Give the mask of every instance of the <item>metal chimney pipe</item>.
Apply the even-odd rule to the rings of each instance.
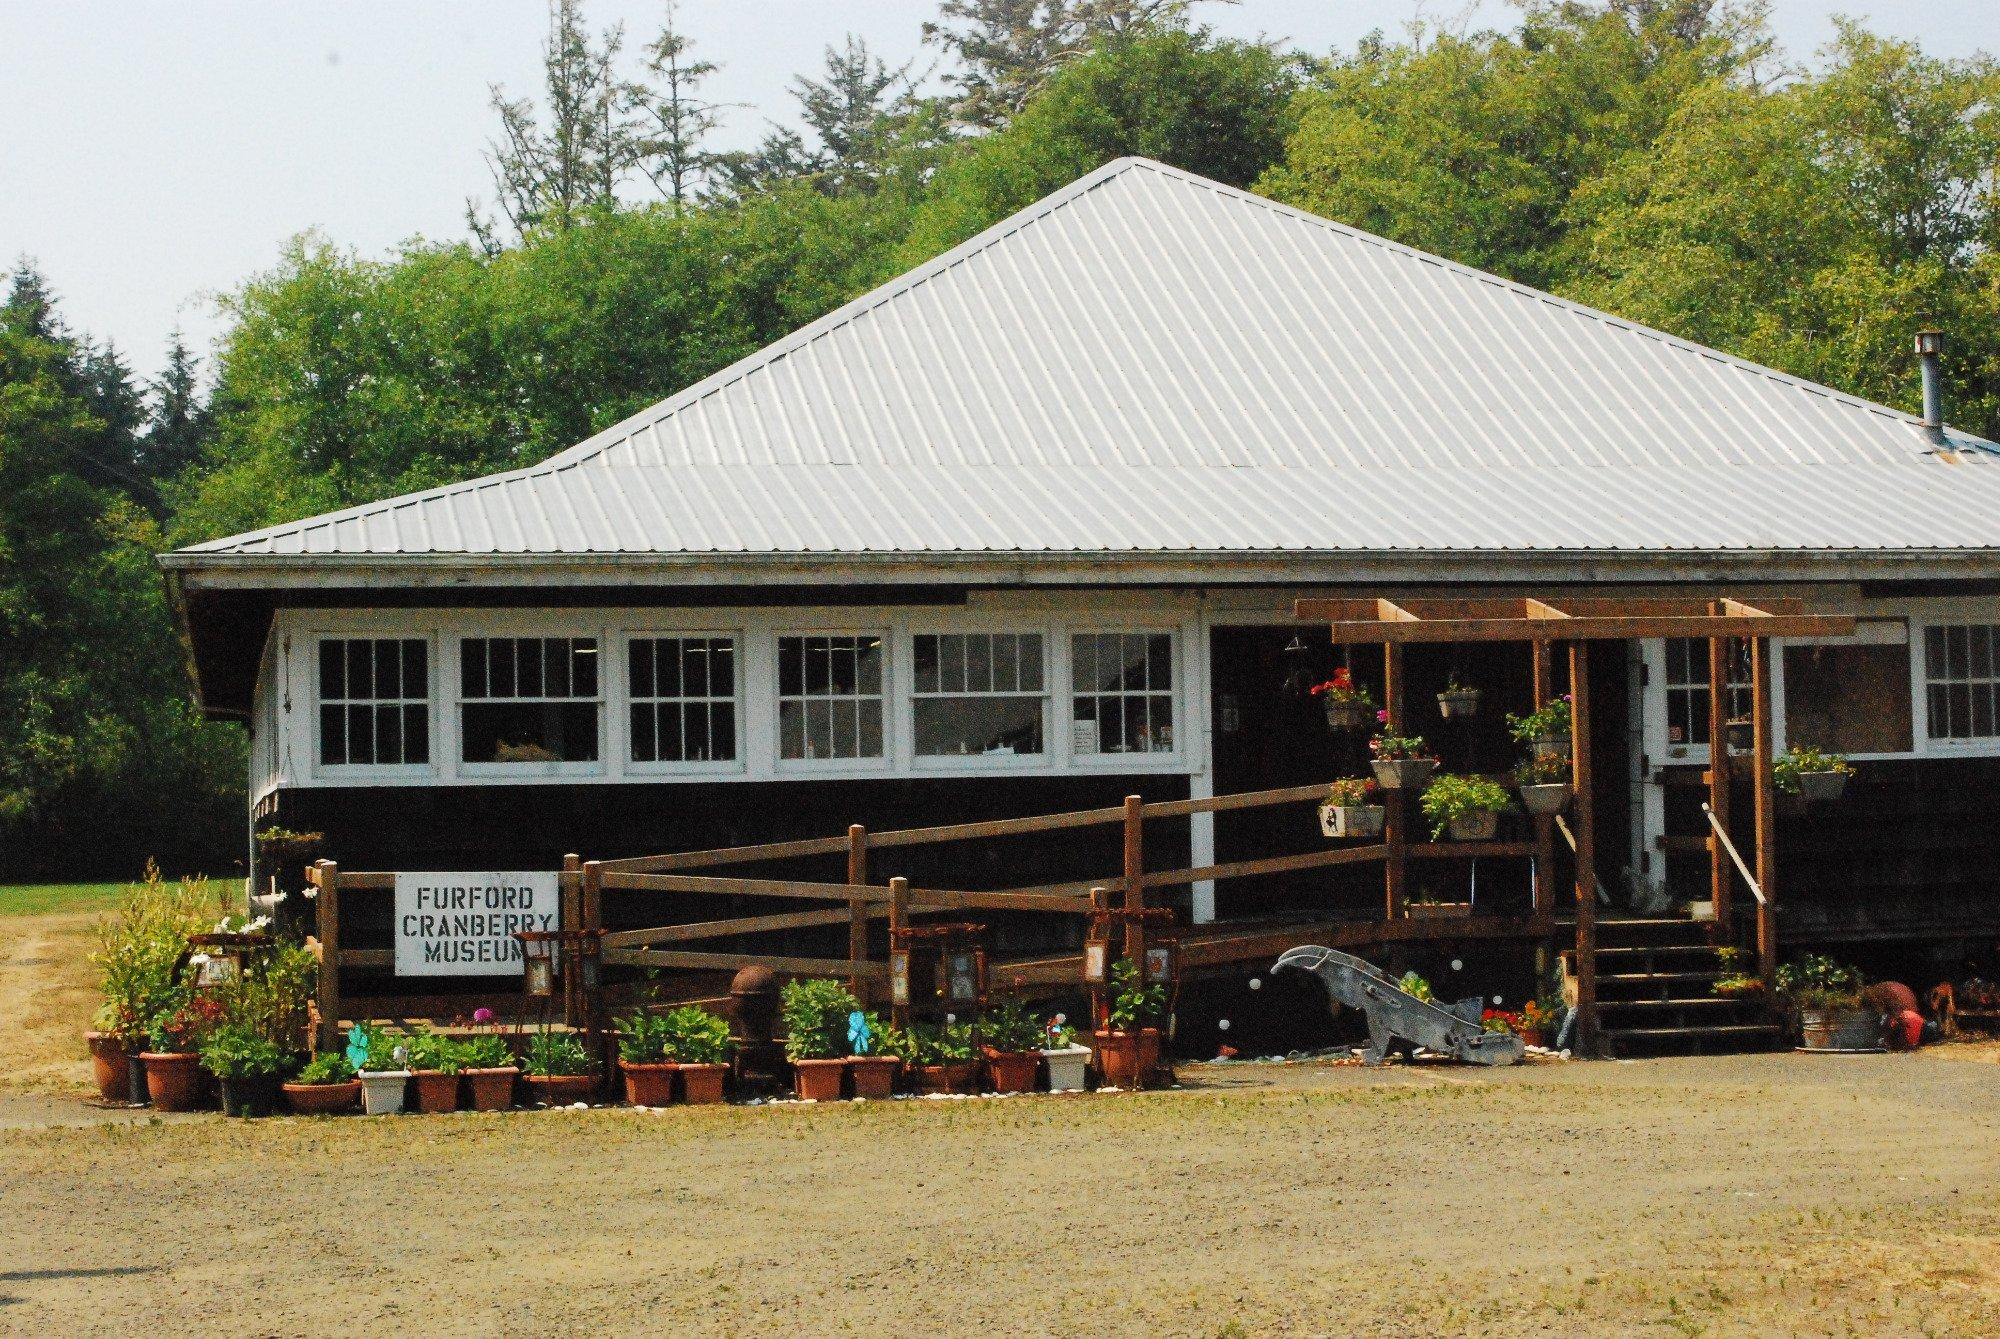
[[[1937,329],[1922,329],[1915,334],[1915,350],[1920,360],[1923,400],[1923,419],[1925,426],[1934,430],[1941,430],[1943,426],[1943,395],[1941,371],[1941,356],[1944,346],[1944,336]]]

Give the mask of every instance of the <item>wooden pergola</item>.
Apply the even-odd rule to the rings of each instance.
[[[1717,936],[1730,937],[1733,848],[1726,841],[1730,804],[1725,744],[1731,643],[1746,642],[1750,661],[1755,853],[1756,942],[1760,973],[1768,978],[1776,964],[1777,883],[1772,745],[1771,637],[1849,636],[1856,626],[1853,616],[1809,613],[1795,599],[1554,597],[1480,599],[1301,599],[1294,604],[1296,618],[1329,624],[1335,645],[1383,644],[1386,729],[1400,735],[1408,719],[1402,648],[1413,643],[1523,642],[1531,647],[1534,708],[1541,709],[1554,695],[1552,653],[1558,644],[1566,645],[1571,695],[1576,918],[1575,958],[1580,1048],[1589,1055],[1600,1051],[1596,1001],[1595,845],[1588,652],[1590,642],[1661,638],[1702,639],[1708,643],[1711,762],[1705,777],[1715,829],[1708,839]],[[1387,797],[1385,880],[1389,920],[1403,917],[1409,844],[1406,794],[1392,790]],[[1534,900],[1537,915],[1549,914],[1553,816],[1537,816]]]

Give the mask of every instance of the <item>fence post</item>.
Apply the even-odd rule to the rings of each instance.
[[[1143,860],[1143,803],[1140,795],[1128,795],[1124,801],[1123,833],[1124,837],[1124,907],[1128,912],[1137,913],[1143,911],[1145,905]],[[1137,967],[1143,968],[1144,944],[1143,919],[1135,913],[1127,923],[1125,939],[1125,956]]]
[[[578,929],[591,932],[602,928],[602,870],[600,861],[589,861],[582,865]],[[595,986],[587,986],[581,981],[577,982],[577,1000],[586,1028],[594,1034],[603,1030],[602,1008],[603,996],[601,958],[596,969],[600,976]]]
[[[320,955],[318,977],[318,1006],[320,1017],[316,1047],[320,1052],[338,1048],[340,1034],[339,927],[338,866],[336,862],[322,860],[314,869],[319,890],[315,902]]]
[[[849,956],[851,965],[850,990],[864,1007],[869,1003],[868,983],[865,972],[868,956],[868,901],[853,897],[849,902]],[[849,827],[847,881],[851,887],[867,884],[867,832],[864,825],[856,824]]]
[[[908,879],[898,875],[889,880],[890,895],[889,908],[890,943],[893,948],[901,931],[908,929]],[[891,1014],[893,1023],[900,1028],[908,1025],[908,1005],[892,1003]]]

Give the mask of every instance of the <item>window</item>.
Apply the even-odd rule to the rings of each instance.
[[[1037,634],[918,634],[914,637],[913,734],[915,755],[923,757],[1042,755],[1046,706],[1043,666],[1043,638]]]
[[[1074,752],[1080,755],[1127,753],[1172,753],[1175,749],[1174,718],[1174,638],[1170,633],[1100,633],[1074,635],[1072,642]]]
[[[815,760],[877,758],[883,757],[883,639],[873,634],[779,636],[778,642],[780,757],[787,760]]]
[[[1929,625],[1925,630],[1925,669],[1927,700],[1927,728],[1930,738],[1940,740],[1973,740],[2000,737],[2000,626],[1985,624]]]
[[[547,638],[467,638],[461,644],[461,716],[463,759],[468,763],[593,763],[599,758],[598,644],[595,638]]]
[[[429,686],[427,641],[413,638],[326,638],[319,641],[319,760],[322,765],[418,765],[429,763]]]
[[[1709,642],[1704,639],[1675,638],[1665,641],[1665,699],[1669,745],[1709,745]],[[1741,719],[1750,715],[1752,687],[1747,666],[1742,657],[1733,655],[1727,659],[1728,692],[1726,718]]]
[[[735,640],[727,636],[690,636],[634,638],[628,646],[632,762],[692,763],[733,761],[737,756]]]

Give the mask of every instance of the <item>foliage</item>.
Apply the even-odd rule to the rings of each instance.
[[[524,1073],[531,1076],[576,1076],[595,1073],[595,1064],[581,1041],[572,1034],[543,1029],[533,1033],[521,1066]]]
[[[409,1068],[408,1036],[390,1032],[372,1023],[356,1024],[362,1030],[363,1058],[357,1068],[364,1072],[391,1072]]]
[[[1718,996],[1731,997],[1740,997],[1761,994],[1765,988],[1765,984],[1760,977],[1742,974],[1731,974],[1719,978],[1712,983],[1712,993]]]
[[[226,1020],[225,1004],[218,995],[211,993],[189,993],[183,989],[176,993],[167,1007],[149,1024],[148,1039],[151,1051],[158,1053],[190,1054],[199,1052],[208,1039]]]
[[[1115,1030],[1126,1031],[1158,1025],[1165,1019],[1167,1009],[1166,988],[1161,984],[1144,982],[1138,967],[1130,958],[1123,958],[1112,964],[1111,975],[1113,990],[1109,1010],[1110,1023]]]
[[[781,997],[781,1015],[787,1033],[786,1051],[791,1060],[835,1058],[846,1054],[847,1018],[860,1007],[851,992],[838,981],[812,978],[796,978],[785,983]]]
[[[1423,791],[1420,802],[1424,815],[1431,820],[1433,837],[1441,837],[1452,820],[1474,814],[1504,812],[1511,802],[1508,790],[1500,784],[1482,776],[1445,774],[1434,777]]]
[[[1407,972],[1398,980],[1397,985],[1399,989],[1421,1001],[1432,1002],[1435,998],[1431,986],[1424,977],[1412,970]]]
[[[1484,1031],[1511,1035],[1518,1034],[1523,1024],[1523,1016],[1519,1013],[1489,1008],[1482,1012],[1482,1026]]]
[[[1781,792],[1794,795],[1801,793],[1800,775],[1835,773],[1851,777],[1856,771],[1843,755],[1827,753],[1811,745],[1793,745],[1772,761],[1772,771],[1775,788]]]
[[[1525,1003],[1519,1013],[1515,1031],[1520,1032],[1538,1031],[1549,1035],[1560,1025],[1561,1007],[1559,1002],[1552,1004],[1541,999],[1531,999]]]
[[[252,954],[241,976],[212,988],[222,1001],[228,1022],[264,1039],[288,1054],[304,1046],[317,979],[318,960],[302,941],[281,940],[267,950]]]
[[[462,1070],[507,1068],[515,1066],[515,1058],[505,1038],[495,1033],[477,1033],[463,1039],[459,1044],[459,1060]]]
[[[972,1029],[968,1023],[935,1024],[918,1022],[912,1024],[909,1033],[912,1063],[930,1065],[965,1062],[974,1059]]]
[[[143,880],[126,888],[115,913],[95,925],[96,947],[90,959],[99,970],[102,1002],[96,1020],[99,1028],[132,1041],[145,1037],[158,1017],[178,1003],[172,973],[189,935],[204,931],[218,904],[217,893],[196,879],[167,882],[155,864],[149,863]]]
[[[1436,760],[1436,753],[1421,736],[1402,737],[1385,734],[1373,737],[1370,741],[1370,750],[1373,758],[1383,761],[1407,761]]]
[[[1342,667],[1336,669],[1331,678],[1310,688],[1309,693],[1314,696],[1323,696],[1330,701],[1373,707],[1377,704],[1367,689],[1355,682],[1349,669]]]
[[[415,1031],[407,1038],[407,1067],[414,1071],[457,1075],[463,1067],[463,1049],[454,1039],[426,1028]]]
[[[292,1081],[301,1084],[318,1086],[339,1084],[352,1081],[357,1073],[344,1054],[336,1051],[319,1053],[303,1067]]]
[[[616,1020],[615,1025],[619,1035],[619,1052],[621,1061],[634,1064],[650,1064],[670,1062],[678,1058],[669,1050],[669,1036],[665,1016],[639,1009],[627,1017]]]
[[[1076,1036],[1074,1028],[1063,1014],[1056,1014],[1044,1022],[1043,1027],[1044,1045],[1051,1049],[1063,1049],[1076,1044]]]
[[[1512,779],[1516,786],[1531,786],[1572,783],[1573,778],[1571,760],[1559,754],[1535,753],[1519,761],[1512,770]]]
[[[1326,803],[1338,807],[1355,807],[1378,803],[1380,799],[1380,786],[1372,777],[1347,777],[1338,779],[1330,784]]]
[[[1480,688],[1467,685],[1460,681],[1455,670],[1448,675],[1447,683],[1440,696],[1478,696],[1483,692]]]
[[[1807,954],[1795,961],[1779,966],[1776,973],[1776,988],[1798,1007],[1809,1009],[1838,1009],[1858,1007],[1864,978],[1859,970],[1820,954]]]
[[[981,1040],[996,1051],[1007,1053],[1029,1052],[1038,1049],[1045,1039],[1041,1021],[1025,1002],[1017,998],[1009,997],[989,1007],[981,1020]]]
[[[916,1040],[911,1031],[896,1027],[871,1013],[868,1017],[875,1055],[894,1057],[908,1063],[915,1063],[918,1051]]]
[[[1572,734],[1573,711],[1570,694],[1564,694],[1526,715],[1507,714],[1506,721],[1511,738],[1518,743],[1528,744],[1538,740],[1569,739]]]
[[[200,1046],[201,1062],[206,1069],[218,1078],[232,1080],[280,1074],[290,1067],[291,1055],[269,1039],[241,1023],[224,1023],[209,1033]]]
[[[717,1064],[727,1062],[730,1047],[729,1026],[726,1020],[697,1006],[689,1005],[672,1009],[662,1019],[665,1035],[667,1056],[678,1062],[688,1064]]]

